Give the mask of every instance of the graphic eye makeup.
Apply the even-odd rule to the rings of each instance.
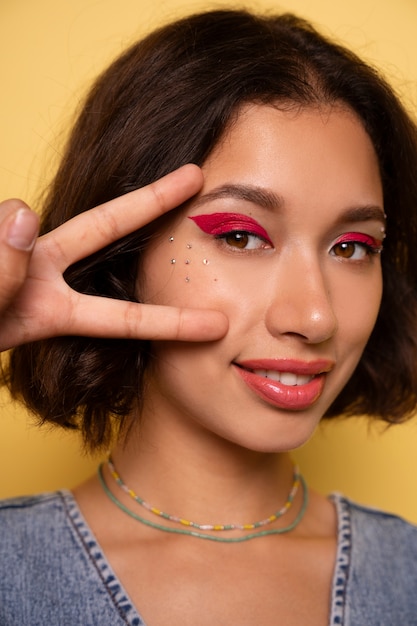
[[[337,258],[357,261],[361,261],[372,255],[380,254],[383,248],[382,241],[363,233],[351,232],[353,233],[347,233],[339,237],[333,245],[331,249],[331,254]]]
[[[258,222],[246,215],[234,213],[213,213],[213,214],[193,216],[188,217],[205,233],[213,236],[217,239],[223,240],[228,246],[243,250],[269,249],[274,247],[266,231]]]

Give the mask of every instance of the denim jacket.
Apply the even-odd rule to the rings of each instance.
[[[144,621],[119,582],[90,529],[86,523],[71,493],[65,491],[0,501],[0,626],[146,626]],[[357,505],[340,496],[331,496],[335,503],[338,515],[338,548],[332,590],[329,626],[417,626],[417,527],[395,516]]]

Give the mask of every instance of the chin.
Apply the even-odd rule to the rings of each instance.
[[[224,433],[220,435],[231,443],[250,451],[260,453],[271,454],[286,453],[298,449],[307,443],[315,432],[317,425],[316,421],[314,424],[304,418],[295,424],[293,419],[286,429],[281,426],[273,428],[262,428],[260,423],[254,433],[252,429],[242,432],[240,432],[238,437],[228,436]]]

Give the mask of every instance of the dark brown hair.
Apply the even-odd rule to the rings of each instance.
[[[147,184],[187,162],[203,164],[241,104],[249,102],[303,106],[343,103],[355,111],[371,138],[379,160],[389,230],[382,259],[385,292],[376,325],[356,371],[327,414],[368,414],[392,422],[405,420],[416,408],[417,374],[416,309],[417,261],[417,152],[416,129],[393,92],[377,72],[346,49],[325,39],[308,23],[291,15],[263,17],[245,11],[221,10],[194,15],[161,28],[126,51],[96,82],[79,116],[60,167],[45,202],[42,232],[47,232],[82,211]],[[13,396],[21,399],[45,421],[80,430],[88,447],[95,448],[108,443],[116,415],[117,427],[128,424],[129,411],[139,402],[143,391],[143,375],[151,354],[147,342],[70,337],[45,340],[13,349],[10,360],[9,383]],[[133,234],[69,268],[65,275],[69,284],[79,292],[135,301],[135,280],[140,256],[155,225]]]

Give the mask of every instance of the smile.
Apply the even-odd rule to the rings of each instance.
[[[253,373],[264,378],[267,378],[272,380],[277,381],[287,386],[297,386],[304,385],[308,383],[312,380],[313,376],[304,375],[300,375],[290,372],[281,372],[273,370],[253,370]]]
[[[234,363],[236,372],[247,388],[263,401],[283,410],[299,411],[308,409],[319,399],[323,392],[327,374],[334,366],[333,362],[320,360],[310,363],[289,360],[257,360]]]

